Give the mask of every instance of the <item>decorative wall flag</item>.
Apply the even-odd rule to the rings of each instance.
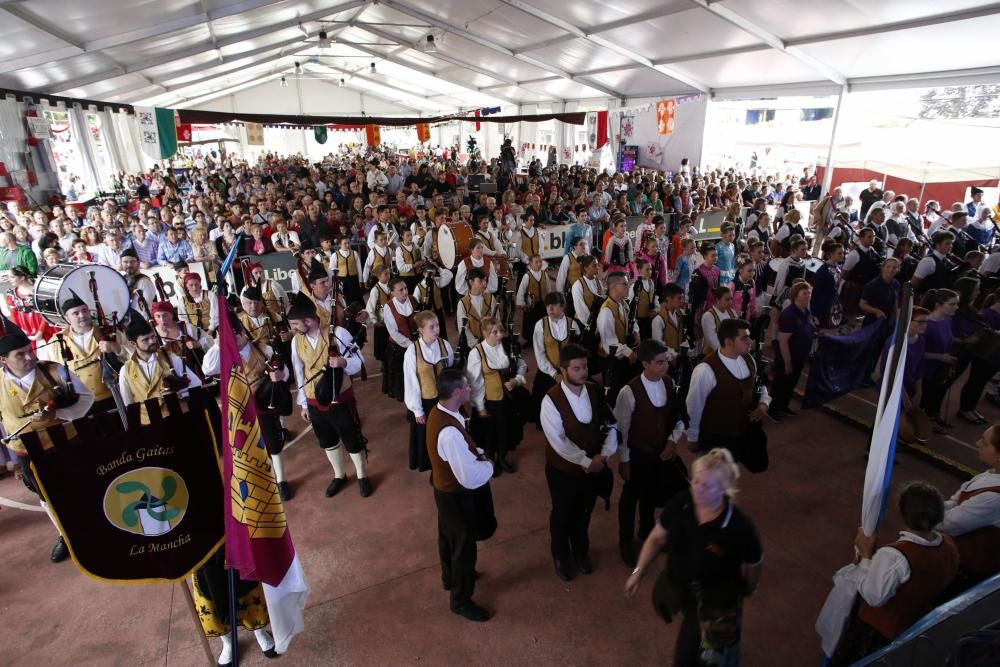
[[[381,143],[379,126],[375,125],[366,125],[366,136],[367,144],[372,147],[378,146]]]
[[[314,136],[317,143],[321,144],[325,144],[327,140],[328,134],[328,130],[326,126],[314,126]]]
[[[482,115],[482,110],[480,109],[476,109],[474,113],[474,114],[476,118],[480,118]],[[476,121],[475,126],[475,131],[478,131],[477,132],[481,130],[481,123]]]
[[[112,583],[161,583],[181,580],[203,565],[222,542],[224,526],[219,506],[224,496],[209,408],[214,399],[203,389],[191,389],[186,413],[182,411],[176,395],[169,396],[163,409],[154,402],[147,409],[160,412],[162,419],[140,426],[137,403],[130,406],[130,429],[122,431],[121,420],[109,423],[93,418],[76,422],[76,436],[68,441],[62,425],[22,435],[42,494],[60,527],[76,567],[89,577]],[[51,440],[55,447],[43,448],[40,434]]]
[[[145,107],[135,106],[135,110],[142,148],[144,153],[155,160],[165,159],[173,156],[177,150],[177,130],[172,109]]]
[[[304,628],[302,614],[309,591],[302,567],[294,548],[269,455],[261,435],[254,394],[248,381],[227,311],[228,305],[225,297],[220,295],[217,300],[220,311],[218,341],[220,350],[221,404],[223,411],[223,481],[228,493],[222,504],[225,521],[225,558],[227,566],[238,570],[241,578],[262,582],[277,652],[283,653],[292,638]]]
[[[588,144],[589,150],[597,150],[603,147],[608,141],[608,111],[600,111],[598,112],[592,112],[587,115]]]
[[[426,143],[430,141],[430,125],[426,123],[420,123],[416,125],[418,140],[421,143]]]
[[[672,98],[658,101],[656,107],[658,133],[661,135],[668,135],[672,134],[674,130],[676,99]]]
[[[183,142],[191,142],[193,137],[193,128],[192,124],[179,124],[177,127],[177,133],[178,141]]]
[[[259,123],[255,123],[247,122],[249,123],[244,123],[247,136],[247,145],[264,145],[264,140],[263,125]]]

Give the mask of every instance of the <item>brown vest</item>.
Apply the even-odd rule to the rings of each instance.
[[[672,403],[675,399],[675,392],[673,381],[668,377],[661,381],[665,385],[667,400],[663,407],[655,407],[649,398],[641,374],[628,383],[636,400],[628,435],[628,449],[658,456],[663,451],[666,441],[673,429],[673,424],[669,424]]]
[[[591,402],[592,416],[590,423],[584,424],[577,419],[562,388],[562,383],[557,384],[547,392],[547,396],[552,400],[560,415],[567,439],[584,451],[590,458],[600,453],[603,443],[601,437],[601,412],[600,389],[596,384],[589,382],[585,385]],[[579,465],[569,462],[557,453],[550,444],[546,449],[546,464],[570,475],[582,475],[586,472]]]
[[[390,299],[387,303],[394,320],[401,335],[412,340],[414,333],[418,331],[414,318],[417,311],[417,305],[413,297],[408,297],[412,308],[412,313],[406,317],[397,310],[395,299]],[[397,347],[401,347],[391,338],[390,342]]]
[[[662,338],[663,343],[676,352],[680,353],[681,345],[683,341],[683,319],[680,313],[677,314],[677,323],[675,326],[670,317],[669,312],[666,306],[662,306],[659,312],[659,316],[664,323]]]
[[[937,598],[941,595],[957,573],[959,562],[959,553],[951,537],[943,535],[942,543],[936,547],[928,547],[905,541],[898,541],[889,545],[901,552],[909,563],[911,574],[909,580],[898,587],[894,596],[881,607],[873,607],[862,601],[858,611],[859,617],[888,640],[895,639],[932,608]]]
[[[962,568],[979,576],[991,576],[1000,572],[1000,528],[990,525],[981,527],[958,536],[952,536],[958,549]],[[977,495],[989,492],[1000,493],[1000,487],[985,487],[971,491],[965,491],[959,494],[958,506]]]
[[[700,426],[701,432],[725,436],[738,436],[745,433],[750,424],[749,413],[754,409],[753,400],[756,375],[756,366],[751,355],[744,355],[744,360],[750,370],[749,376],[742,380],[737,380],[719,358],[719,352],[712,352],[703,361],[710,366],[716,378],[716,386],[706,399]]]
[[[470,451],[477,460],[486,460],[484,456],[479,453],[471,437],[462,424],[452,416],[435,405],[430,411],[427,417],[426,428],[426,443],[432,470],[431,481],[436,490],[450,493],[468,491],[456,478],[449,463],[440,458],[437,447],[439,434],[445,428],[450,426],[458,429],[465,439]]]

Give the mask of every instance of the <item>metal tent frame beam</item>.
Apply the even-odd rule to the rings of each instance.
[[[369,0],[351,0],[345,3],[303,16],[219,40],[216,44],[204,43],[184,50],[171,52],[138,64],[119,67],[80,79],[65,82],[57,84],[59,89],[64,90],[81,87],[112,78],[163,66],[164,64],[213,52],[225,47],[232,46],[262,37],[266,37],[278,31],[294,27],[301,23],[312,22],[353,9],[362,8],[368,5]],[[268,46],[268,50],[300,42],[304,38],[298,35],[294,38]]]
[[[394,0],[380,0],[380,4],[445,31],[531,65],[544,71],[548,71],[563,78],[605,93],[611,97],[621,99],[625,94],[561,69],[521,53],[517,53],[497,43],[479,36],[466,30]]]
[[[710,87],[706,84],[665,65],[656,65],[648,58],[610,40],[587,32],[576,26],[536,7],[523,0],[499,0],[505,5],[512,7],[569,33],[574,37],[582,39],[619,54],[648,69],[689,86],[694,89],[706,93],[710,92]]]

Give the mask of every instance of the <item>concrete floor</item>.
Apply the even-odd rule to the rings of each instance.
[[[426,475],[406,470],[407,428],[402,405],[380,395],[378,377],[357,388],[371,450],[370,469],[376,492],[363,500],[353,484],[332,500],[322,497],[333,471],[308,431],[287,452],[286,469],[297,495],[286,505],[293,537],[312,589],[306,614],[306,632],[296,638],[280,663],[300,665],[442,665],[479,664],[669,665],[677,626],[664,625],[654,614],[648,601],[655,575],[651,572],[636,599],[626,600],[621,591],[630,569],[617,558],[617,508],[596,510],[590,533],[596,573],[564,584],[553,573],[548,547],[547,519],[549,502],[543,475],[543,437],[529,425],[524,443],[511,456],[519,471],[493,481],[499,528],[493,539],[481,545],[476,600],[496,614],[487,624],[472,624],[449,613],[447,594],[441,590],[436,547],[435,508]],[[756,523],[766,547],[762,587],[745,606],[744,665],[818,665],[819,649],[813,626],[835,570],[853,558],[852,543],[858,522],[868,434],[814,410],[779,424],[768,424],[772,467],[765,475],[744,476],[738,501]],[[79,574],[71,563],[50,564],[47,557],[56,533],[44,514],[5,507],[0,513],[0,665],[202,665],[207,663],[182,593],[175,585],[117,586],[99,583]],[[949,495],[962,480],[902,453],[894,484],[924,478]],[[27,504],[36,500],[9,475],[0,479],[0,496]],[[266,664],[249,632],[241,640],[247,665]],[[882,539],[890,540],[899,524],[891,511]],[[870,419],[874,410],[859,401],[857,411]],[[291,426],[302,434],[302,424],[295,419]]]

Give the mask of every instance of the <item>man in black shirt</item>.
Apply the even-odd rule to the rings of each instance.
[[[864,220],[870,207],[876,202],[882,199],[883,195],[883,191],[878,185],[878,181],[871,180],[867,189],[862,191],[859,196],[861,204],[860,211],[860,219]]]

